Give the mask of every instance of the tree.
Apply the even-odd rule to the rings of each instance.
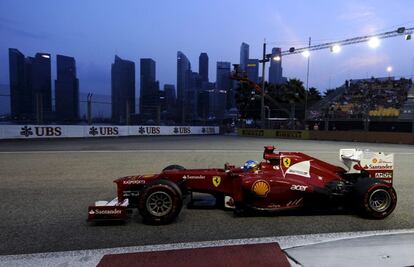
[[[322,98],[321,94],[320,93],[316,88],[312,87],[310,87],[308,93],[308,100],[307,98],[308,105],[309,107],[315,104],[321,100]]]
[[[324,93],[324,97],[323,95],[324,98],[328,97],[333,93],[335,92],[335,89],[327,89]]]
[[[238,106],[239,113],[242,119],[256,119],[254,120],[260,119],[260,109],[261,101],[260,97],[253,87],[246,83],[239,83],[236,92],[235,96],[236,102],[237,108]]]
[[[303,119],[306,94],[303,82],[297,79],[289,79],[285,84],[273,84],[265,83],[265,106],[269,107],[272,117],[289,117],[296,113],[298,119]],[[236,103],[242,118],[249,118],[257,120],[261,118],[261,92],[255,89],[247,83],[241,82],[236,91]],[[311,88],[312,90],[308,96],[308,101],[319,101],[321,97],[319,92],[315,88]]]

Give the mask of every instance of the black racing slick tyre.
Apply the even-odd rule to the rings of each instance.
[[[361,216],[372,219],[381,219],[385,218],[391,214],[395,208],[397,203],[397,195],[393,187],[377,179],[367,178],[368,179],[363,179],[356,183],[355,187],[357,206],[359,212]]]
[[[170,181],[161,179],[152,182],[146,186],[141,195],[139,201],[139,211],[143,219],[144,223],[154,225],[159,225],[168,224],[172,222],[178,215],[181,210],[183,202],[182,194],[180,188],[174,183]]]
[[[171,165],[169,165],[162,170],[162,171],[171,170],[185,170],[185,168],[183,166],[175,164]]]

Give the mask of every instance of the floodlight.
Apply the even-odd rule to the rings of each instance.
[[[310,57],[310,53],[309,50],[304,50],[302,53],[302,55],[306,58]]]
[[[375,37],[371,37],[368,41],[368,45],[372,48],[376,48],[380,45],[380,41],[378,37],[374,36]]]
[[[333,45],[330,49],[332,53],[339,53],[341,50],[341,46],[337,44]]]

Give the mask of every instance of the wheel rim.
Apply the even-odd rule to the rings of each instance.
[[[391,203],[391,197],[389,193],[389,192],[384,189],[376,189],[370,196],[369,200],[369,204],[372,210],[376,211],[377,212],[382,212],[386,210],[390,207]]]
[[[159,217],[167,215],[171,210],[172,208],[172,199],[168,193],[161,191],[157,191],[153,193],[147,198],[146,205],[147,210],[153,215]]]

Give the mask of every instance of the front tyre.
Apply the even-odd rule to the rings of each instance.
[[[383,182],[373,179],[368,179],[356,184],[357,198],[358,204],[361,215],[368,218],[377,219],[382,219],[386,217],[392,213],[396,206],[397,202],[397,196],[395,191],[393,187],[383,183]]]
[[[172,222],[178,215],[182,207],[182,194],[180,188],[174,183],[170,181],[160,179],[162,180],[157,180],[148,185],[143,191],[140,197],[139,202],[139,211],[143,219],[144,223],[154,225],[159,225],[168,224]]]

